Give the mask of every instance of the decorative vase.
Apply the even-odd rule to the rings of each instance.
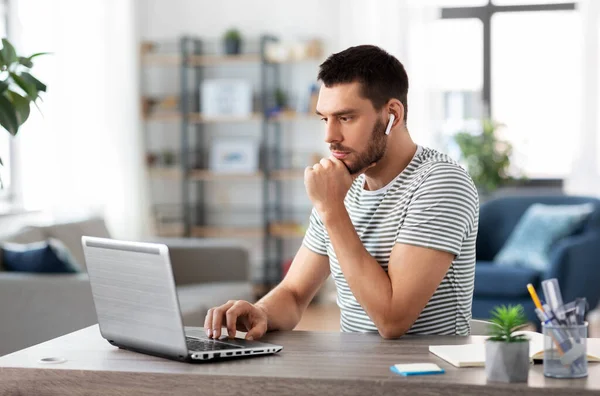
[[[486,341],[485,346],[485,370],[488,381],[513,383],[522,382],[527,382],[530,365],[529,352],[529,341],[517,342],[512,342]]]
[[[241,41],[236,39],[225,39],[224,43],[225,47],[225,53],[229,55],[236,55],[240,53]]]

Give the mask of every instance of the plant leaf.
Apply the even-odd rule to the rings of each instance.
[[[23,124],[28,118],[30,114],[30,101],[26,98],[13,91],[9,90],[5,92],[6,94],[13,105],[16,111],[17,119],[19,126]]]
[[[51,54],[50,52],[38,52],[40,53],[35,53],[29,56],[28,58],[30,61],[34,58],[39,56]]]
[[[23,72],[22,74],[21,72],[21,77],[31,84],[33,84],[39,93],[40,92],[46,92],[47,86],[43,83],[27,72]]]
[[[10,41],[3,37],[2,41],[3,47],[0,51],[2,53],[2,57],[6,65],[13,63],[17,61],[17,57],[16,52],[13,46],[10,42]]]
[[[9,86],[9,84],[4,81],[0,81],[0,94],[7,90]]]
[[[28,68],[32,68],[33,67],[33,63],[30,59],[25,57],[19,56],[18,59],[19,63],[24,66]]]
[[[524,313],[523,306],[519,304],[515,306],[510,305],[508,306],[502,305],[495,308],[491,313],[492,315],[491,322],[495,324],[490,330],[490,334],[495,341],[514,342],[518,342],[523,341],[523,337],[512,335],[516,330],[528,322]]]
[[[513,152],[512,145],[507,141],[500,139],[496,134],[497,129],[503,125],[488,119],[482,119],[482,130],[476,134],[463,131],[455,134],[455,142],[460,147],[462,161],[464,161],[468,171],[479,190],[485,192],[489,193],[496,189],[503,184],[513,179],[509,174],[509,169]]]
[[[19,126],[17,119],[16,111],[13,105],[7,97],[3,95],[0,95],[0,125],[6,129],[10,134],[15,135],[17,134]]]
[[[32,82],[25,80],[23,76],[20,76],[14,72],[10,72],[10,75],[17,85],[23,90],[30,100],[34,101],[38,96],[38,91],[36,87]]]

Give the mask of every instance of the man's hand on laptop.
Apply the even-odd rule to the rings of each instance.
[[[208,337],[218,339],[221,335],[221,330],[224,325],[227,329],[229,338],[234,338],[236,334],[236,330],[247,332],[246,337],[247,340],[255,340],[260,338],[267,332],[267,315],[264,309],[258,306],[242,300],[231,300],[221,306],[209,309],[205,319],[204,327]]]

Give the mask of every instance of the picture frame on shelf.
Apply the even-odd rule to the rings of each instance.
[[[210,149],[209,162],[209,166],[211,171],[219,173],[253,173],[258,171],[259,163],[258,157],[259,145],[257,139],[247,138],[225,138],[219,137],[212,140]]]
[[[248,117],[252,115],[252,111],[253,97],[251,84],[247,81],[242,79],[207,79],[201,83],[200,90],[200,111],[203,116],[208,118],[228,116],[235,117]]]

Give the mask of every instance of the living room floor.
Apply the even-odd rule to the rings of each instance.
[[[295,330],[326,331],[336,332],[340,330],[340,314],[339,309],[334,302],[328,302],[324,303],[314,303],[309,306]],[[600,337],[600,320],[590,320],[589,327],[589,337]],[[600,319],[599,315],[595,316]]]

